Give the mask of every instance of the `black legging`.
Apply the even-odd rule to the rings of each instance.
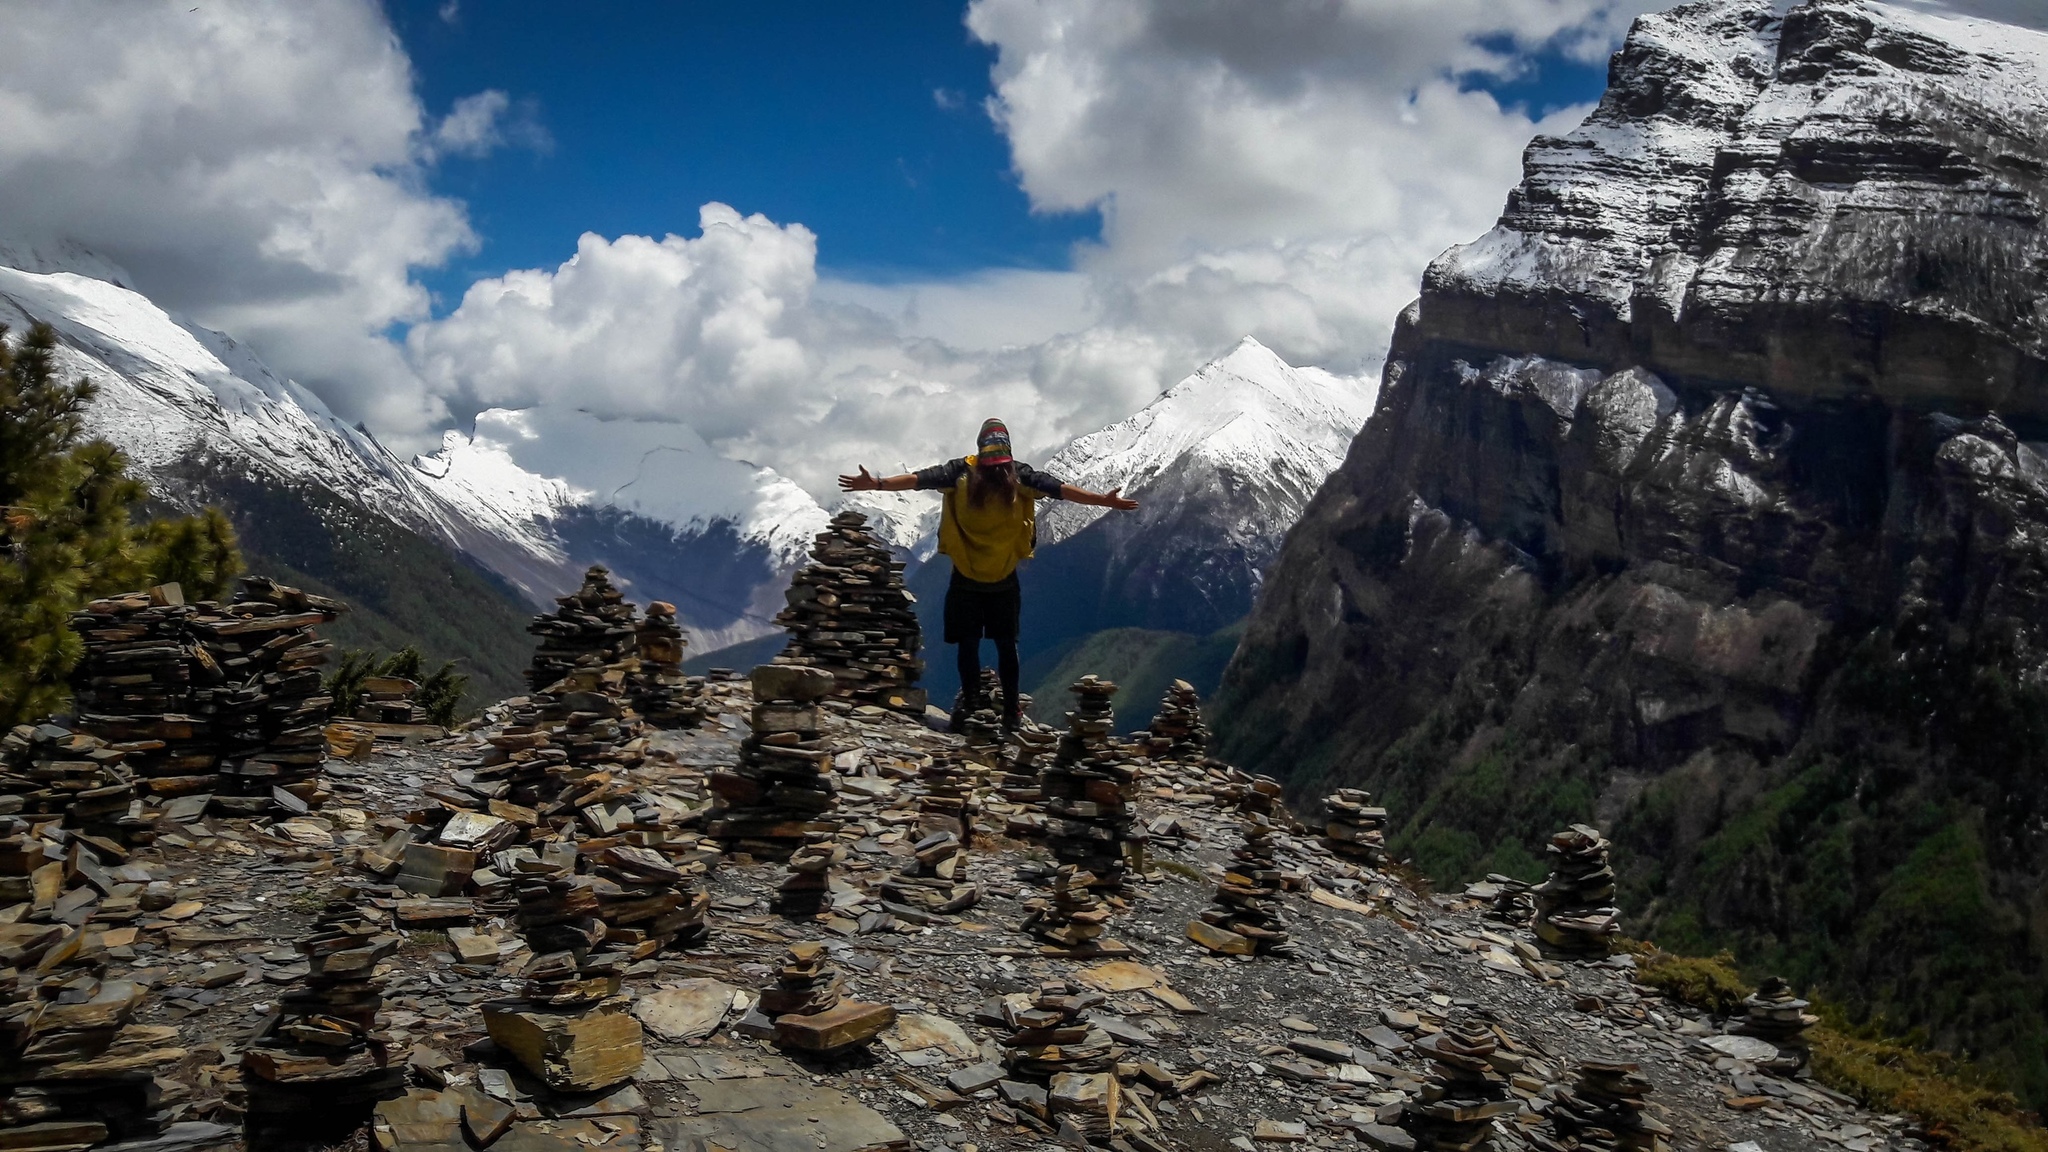
[[[1015,712],[1019,694],[1020,666],[1016,639],[992,639],[997,648],[997,668],[1006,709]],[[957,644],[958,671],[964,699],[972,704],[978,701],[980,692],[980,664],[979,660],[980,640]]]

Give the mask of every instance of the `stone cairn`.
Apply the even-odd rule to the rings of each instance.
[[[770,902],[772,910],[791,918],[813,917],[823,911],[830,899],[831,870],[847,859],[847,848],[837,843],[831,832],[813,832],[788,860],[785,874]]]
[[[153,825],[134,810],[138,790],[124,763],[126,754],[94,736],[52,723],[17,726],[0,739],[0,814],[24,816],[36,821],[57,820],[66,828],[125,845],[138,845],[154,840]]]
[[[1114,726],[1111,698],[1117,690],[1116,684],[1088,674],[1072,686],[1077,708],[1069,716],[1069,731],[1061,737],[1054,762],[1040,772],[1040,785],[1047,821],[1047,842],[1057,861],[1088,871],[1099,885],[1121,888],[1127,868],[1126,845],[1142,850],[1145,832],[1135,826],[1133,805],[1139,772],[1137,764],[1121,758],[1111,743]]]
[[[607,666],[620,663],[633,654],[636,642],[634,607],[611,582],[607,568],[595,564],[586,571],[582,586],[574,593],[556,598],[558,610],[534,617],[526,630],[540,639],[528,672],[529,688],[542,693],[577,668],[593,664]]]
[[[788,605],[775,619],[791,633],[789,644],[775,662],[815,667],[832,674],[835,697],[921,715],[927,702],[924,692],[915,686],[923,671],[920,628],[914,611],[914,600],[902,582],[903,565],[867,529],[866,515],[843,510],[817,535],[810,553],[814,563],[798,572],[786,594]]]
[[[1491,907],[1486,914],[1493,919],[1519,927],[1529,925],[1535,914],[1534,886],[1516,878],[1502,874],[1495,873],[1487,875],[1487,882],[1495,887]]]
[[[952,715],[960,718],[960,732],[971,749],[999,748],[1003,742],[1002,719],[1005,703],[999,674],[995,669],[981,668],[979,676],[979,691],[974,709],[967,709],[964,688],[956,693]],[[1029,698],[1020,692],[1020,710],[1029,707]]]
[[[184,1057],[176,1027],[133,1024],[146,993],[143,984],[103,980],[108,956],[100,928],[138,916],[143,885],[116,869],[107,869],[80,836],[59,832],[54,821],[31,823],[12,815],[0,817],[0,905],[15,909],[0,931],[0,1142],[13,1149],[77,1149],[106,1141],[154,1137],[166,1127],[152,1073]]]
[[[911,856],[902,869],[883,880],[880,887],[884,900],[929,915],[948,915],[963,911],[978,902],[981,890],[967,879],[968,852],[960,836],[949,829],[928,833],[914,845]]]
[[[996,791],[1005,801],[1021,804],[1036,804],[1042,799],[1041,776],[1043,768],[1038,759],[1054,750],[1059,738],[1051,731],[1039,729],[1018,731],[1013,753],[1003,764]],[[1032,836],[1043,835],[1043,827],[1031,829]]]
[[[1533,925],[1541,941],[1560,951],[1577,954],[1605,954],[1610,939],[1619,934],[1619,911],[1610,905],[1615,891],[1614,874],[1608,860],[1609,842],[1594,828],[1577,824],[1553,836],[1546,850],[1550,860],[1550,877],[1535,889],[1537,914]]]
[[[1323,842],[1333,853],[1377,867],[1384,865],[1387,859],[1384,838],[1387,813],[1383,807],[1373,806],[1370,794],[1358,789],[1342,788],[1325,799],[1327,813]]]
[[[627,701],[648,725],[662,729],[695,728],[706,716],[701,699],[701,680],[686,676],[682,668],[686,643],[671,603],[652,601],[634,629],[638,665],[626,678]]]
[[[1232,852],[1237,863],[1227,870],[1215,893],[1214,903],[1187,926],[1189,939],[1218,954],[1250,955],[1257,953],[1287,956],[1294,954],[1284,916],[1282,896],[1290,880],[1274,859],[1276,828],[1263,816],[1252,816],[1244,822],[1244,845]]]
[[[700,947],[709,937],[708,913],[711,899],[701,880],[702,866],[687,870],[652,848],[629,844],[612,844],[590,857],[589,873],[598,899],[597,917],[605,924],[605,946],[628,949],[628,960],[646,959],[670,946],[690,948]]]
[[[243,1083],[247,1094],[246,1131],[250,1147],[324,1147],[342,1143],[367,1122],[378,1101],[404,1091],[404,1065],[391,1061],[387,1038],[376,1030],[383,983],[376,973],[378,964],[397,950],[400,938],[385,931],[357,904],[359,893],[345,888],[333,893],[308,934],[293,945],[310,966],[300,985],[285,992],[261,1036],[242,1054]]]
[[[1462,1010],[1453,1013],[1440,1032],[1422,1039],[1414,1046],[1431,1062],[1431,1070],[1420,1091],[1418,1102],[1405,1105],[1400,1123],[1414,1138],[1419,1151],[1465,1152],[1489,1145],[1494,1118],[1515,1114],[1521,1104],[1510,1096],[1507,1081],[1489,1062],[1498,1047],[1492,1030],[1473,1014]]]
[[[975,794],[975,778],[956,750],[942,747],[933,749],[929,763],[920,767],[917,772],[923,794],[917,800],[920,814],[934,819],[955,822],[963,847],[971,842],[973,831],[973,816],[979,809]]]
[[[292,796],[294,809],[318,803],[326,793],[319,771],[328,754],[324,727],[332,702],[321,690],[320,670],[330,646],[315,635],[314,626],[334,620],[346,606],[254,575],[241,579],[234,602],[187,604],[177,584],[90,602],[69,621],[83,642],[84,654],[72,677],[79,728],[127,753],[126,761],[146,795],[163,798],[211,792],[221,807],[253,815],[267,808],[276,788]]]
[[[1028,899],[1024,905],[1026,916],[1018,928],[1061,948],[1083,952],[1120,951],[1123,946],[1102,940],[1112,913],[1093,891],[1099,881],[1090,873],[1071,864],[1059,868],[1052,877],[1050,895]]]
[[[1756,991],[1744,1000],[1744,1016],[1733,1027],[1735,1032],[1765,1040],[1780,1050],[1777,1059],[1757,1062],[1765,1070],[1787,1075],[1797,1072],[1807,1061],[1810,1054],[1804,1032],[1820,1019],[1808,1012],[1809,1002],[1795,996],[1789,983],[1779,976],[1769,976],[1762,981]]]
[[[1643,1076],[1637,1063],[1609,1061],[1585,1061],[1579,1064],[1574,1084],[1568,1087],[1558,1085],[1546,1091],[1549,1130],[1532,1133],[1538,1147],[1547,1152],[1666,1152],[1671,1129],[1644,1112],[1653,1084]]]
[[[256,800],[242,808],[252,814],[262,811],[275,789],[289,794],[304,805],[318,805],[329,792],[320,772],[328,754],[324,729],[333,701],[322,688],[320,670],[333,646],[315,635],[314,626],[334,621],[346,606],[259,576],[241,577],[233,603],[188,619],[188,626],[198,639],[205,662],[219,669],[219,682],[211,688],[194,687],[194,708],[209,717],[222,743],[221,792]]]
[[[756,1010],[773,1020],[773,1041],[780,1046],[824,1058],[837,1056],[865,1046],[897,1020],[894,1008],[845,998],[840,973],[830,962],[822,943],[805,941],[792,945],[778,970],[775,983],[762,991]]]
[[[592,878],[575,876],[558,854],[559,870],[523,878],[516,886],[518,908],[515,921],[532,954],[523,974],[525,981],[520,998],[484,1004],[485,1029],[497,1046],[555,1091],[597,1092],[630,1078],[644,1058],[643,1032],[621,992],[625,953],[599,950],[608,932],[598,914],[599,898]]]
[[[216,785],[220,753],[210,728],[193,715],[192,674],[200,659],[185,622],[198,611],[185,603],[178,585],[163,585],[143,592],[94,600],[72,616],[70,626],[82,639],[84,653],[72,676],[73,698],[80,728],[126,752],[126,762],[147,794],[163,798],[212,792]]]
[[[732,851],[744,851],[765,859],[787,859],[813,835],[834,833],[838,824],[829,816],[836,804],[836,778],[830,774],[831,756],[820,737],[820,701],[833,690],[833,677],[820,669],[772,663],[756,668],[751,676],[756,703],[750,716],[752,733],[743,740],[736,770],[715,772],[708,782],[721,803],[708,820],[707,831]]]
[[[416,695],[422,685],[409,678],[379,675],[366,677],[362,680],[360,701],[351,719],[368,723],[403,725],[427,724],[429,720],[424,707],[417,703]]]
[[[1184,680],[1176,679],[1168,688],[1150,726],[1147,747],[1150,758],[1155,761],[1198,762],[1205,757],[1209,732],[1202,718],[1199,696],[1193,686]]]
[[[1042,985],[1028,1009],[1005,1003],[1002,1009],[1003,1023],[1014,1031],[1000,1043],[1006,1050],[1003,1064],[1014,1077],[1048,1085],[1047,1102],[1048,1118],[1056,1125],[1070,1124],[1091,1141],[1106,1142],[1112,1132],[1119,1101],[1119,1086],[1114,1071],[1117,1050],[1113,1037],[1083,1014],[1107,1002],[1106,995],[1056,980]]]

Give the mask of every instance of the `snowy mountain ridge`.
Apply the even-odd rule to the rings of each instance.
[[[60,371],[95,380],[101,391],[88,413],[88,429],[126,451],[135,474],[163,499],[185,508],[268,492],[318,492],[316,517],[336,531],[357,515],[395,523],[493,575],[538,607],[575,585],[585,565],[604,562],[635,599],[675,601],[696,651],[709,651],[772,632],[783,588],[830,514],[804,490],[772,469],[724,457],[684,423],[601,419],[564,406],[483,411],[468,431],[448,431],[439,450],[404,461],[231,338],[171,315],[132,287],[120,267],[75,244],[35,249],[1,242],[0,319],[17,332],[40,320],[58,330]],[[1228,587],[1256,587],[1258,569],[1372,409],[1373,386],[1310,368],[1293,368],[1249,336],[1234,351],[1180,381],[1137,414],[1074,442],[1045,465],[1064,480],[1097,490],[1118,487],[1147,499],[1146,509],[1118,525],[1116,546],[1073,559],[1084,567],[1126,565],[1161,531],[1230,555]],[[867,512],[879,536],[923,561],[931,556],[938,504],[928,493],[872,493],[838,504]],[[1090,527],[1102,510],[1051,502],[1041,507],[1041,556]],[[1216,561],[1182,561],[1208,571]]]
[[[727,587],[707,606],[678,605],[697,645],[716,647],[768,631],[773,607],[755,593],[796,565],[827,514],[799,488],[773,471],[720,457],[684,426],[600,421],[579,412],[484,412],[473,433],[448,432],[440,451],[405,462],[335,415],[316,394],[270,371],[252,351],[228,336],[174,316],[131,287],[119,266],[78,245],[31,247],[0,242],[0,290],[0,322],[18,334],[36,321],[49,323],[61,338],[56,360],[62,376],[91,378],[101,391],[87,412],[88,432],[111,441],[130,457],[132,472],[164,500],[187,507],[206,502],[201,474],[219,470],[279,489],[319,488],[348,507],[395,523],[467,556],[540,605],[576,584],[583,565],[597,560],[614,564],[629,585],[641,571],[640,598],[676,598],[657,574],[700,540]],[[522,465],[538,443],[530,428],[544,419],[551,444],[597,463],[588,487]],[[662,537],[663,559],[640,564],[632,549],[615,543],[624,523],[637,538]],[[602,529],[588,522],[594,513],[609,516]]]
[[[1133,416],[1078,439],[1046,462],[1046,470],[1067,483],[1099,492],[1118,487],[1127,495],[1139,496],[1174,468],[1198,467],[1234,477],[1252,491],[1280,489],[1300,492],[1300,503],[1339,465],[1351,440],[1372,411],[1378,388],[1377,380],[1340,377],[1314,367],[1293,367],[1248,334],[1231,352],[1190,374]],[[1041,508],[1039,535],[1041,548],[1066,540],[1103,517],[1105,509],[1053,502]],[[1268,501],[1247,501],[1244,511],[1273,512]],[[1289,515],[1272,526],[1282,533],[1294,517]]]

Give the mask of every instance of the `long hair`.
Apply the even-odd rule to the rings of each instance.
[[[1006,505],[1014,504],[1017,497],[1019,482],[1015,462],[1006,462],[999,465],[975,465],[968,472],[968,495],[970,504],[977,509],[985,506],[992,495]]]

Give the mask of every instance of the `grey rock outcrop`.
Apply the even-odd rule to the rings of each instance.
[[[1770,4],[1719,0],[1640,19],[1613,62],[1603,102],[1574,133],[1535,140],[1497,228],[1434,261],[1395,331],[1377,411],[1290,536],[1227,674],[1215,709],[1222,753],[1256,771],[1315,764],[1315,781],[1367,787],[1399,814],[1388,841],[1443,883],[1530,867],[1551,827],[1585,819],[1613,829],[1626,906],[1646,909],[1643,930],[1803,960],[1797,977],[1991,1055],[2038,1097],[2048,1093],[2041,1024],[2048,1000],[2047,913],[2031,895],[2048,872],[2048,768],[2031,736],[2048,667],[2048,448],[2048,174],[2048,35],[1857,0],[1812,0],[1778,17]],[[1931,875],[1954,878],[1956,904],[1920,897]]]

